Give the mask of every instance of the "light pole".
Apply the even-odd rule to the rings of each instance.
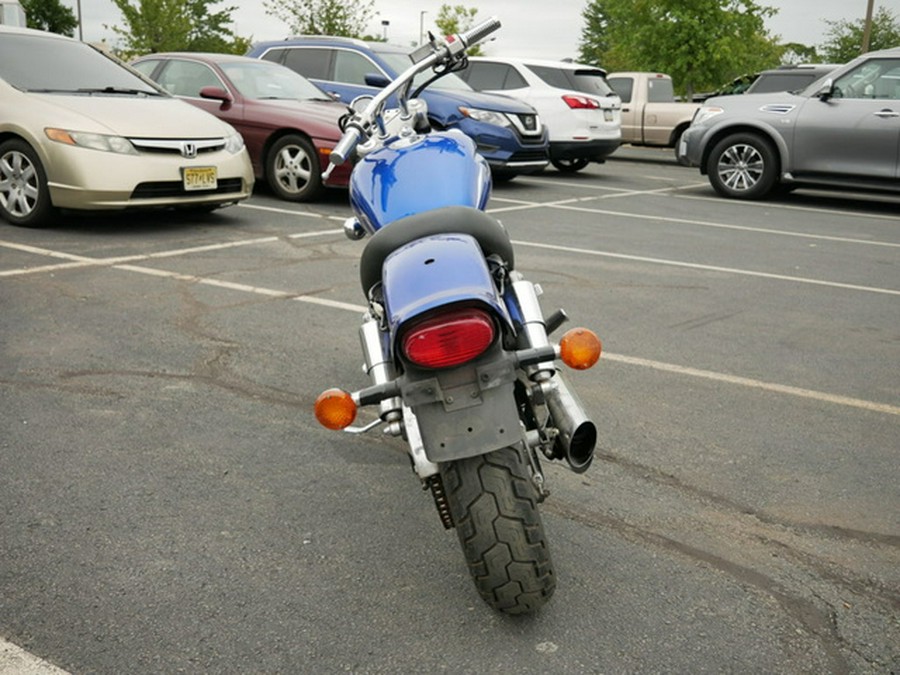
[[[387,35],[388,27],[390,25],[390,21],[388,20],[383,20],[382,19],[381,24],[383,27],[383,37],[386,43],[387,39]]]
[[[83,26],[82,15],[81,0],[77,0],[78,27],[79,40],[83,42]]]
[[[424,37],[424,15],[428,12],[425,10],[420,10],[420,27],[419,46],[423,45]]]

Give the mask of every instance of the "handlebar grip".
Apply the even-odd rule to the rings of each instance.
[[[468,31],[459,35],[464,44],[467,48],[481,41],[489,35],[501,27],[501,23],[499,19],[495,17],[491,17]]]
[[[348,126],[341,138],[330,154],[329,159],[330,164],[337,166],[345,163],[355,149],[361,137],[361,131],[355,126]]]

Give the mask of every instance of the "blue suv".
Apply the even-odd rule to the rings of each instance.
[[[489,163],[495,180],[507,180],[519,174],[533,173],[544,168],[549,162],[548,135],[535,110],[529,105],[508,97],[477,92],[454,74],[447,74],[428,86],[421,96],[426,102],[431,125],[438,129],[458,128],[476,142],[477,150]],[[258,43],[247,52],[249,56],[276,62],[297,71],[346,104],[361,95],[373,95],[412,64],[408,54],[403,48],[378,42],[366,42],[352,38],[310,36]],[[432,73],[421,73],[413,88],[422,84]]]

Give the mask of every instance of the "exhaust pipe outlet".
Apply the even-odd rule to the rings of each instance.
[[[544,396],[551,416],[559,433],[556,440],[557,450],[561,450],[561,454],[575,473],[583,473],[588,469],[592,462],[597,439],[597,428],[587,416],[580,401],[562,378],[559,372],[550,383]]]

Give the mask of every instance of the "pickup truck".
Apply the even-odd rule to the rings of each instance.
[[[694,114],[701,104],[676,101],[671,77],[665,74],[649,72],[619,72],[607,74],[607,80],[622,100],[621,117],[622,143],[653,146],[677,147],[681,134],[690,124]]]

